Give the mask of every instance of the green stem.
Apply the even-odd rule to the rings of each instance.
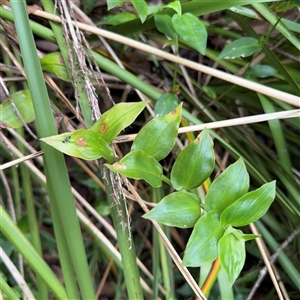
[[[70,183],[63,155],[48,145],[42,144],[44,152],[45,172],[47,180],[47,187],[50,198],[51,210],[54,219],[59,218],[61,222],[53,222],[56,234],[61,231],[63,233],[66,243],[62,245],[68,253],[71,258],[73,266],[71,272],[75,271],[77,280],[80,287],[82,298],[87,299],[94,299],[94,293],[93,286],[89,271],[80,228],[76,212],[73,196],[69,187]],[[57,134],[56,126],[50,104],[48,95],[34,41],[28,17],[27,9],[25,1],[12,1],[11,5],[22,54],[29,87],[31,94],[36,116],[36,127],[39,137],[51,136]],[[76,293],[75,290],[72,295]]]
[[[1,224],[0,230],[4,235],[11,243],[22,255],[26,260],[30,266],[34,269],[36,273],[40,275],[47,284],[57,298],[58,299],[69,299],[64,288],[50,268],[35,250],[21,231],[14,223],[5,210],[2,206],[0,206]]]
[[[88,128],[93,125],[91,109],[89,102],[89,98],[86,91],[85,87],[85,83],[81,75],[75,71],[76,86],[73,88],[77,90],[79,97],[79,101],[80,107],[84,117],[86,124]],[[61,24],[50,21],[50,24],[62,55],[66,66],[70,66],[69,65],[69,51],[73,50],[69,49],[64,38],[63,30]],[[40,0],[46,12],[51,13],[56,13],[54,5],[52,1],[46,0]],[[70,78],[72,78],[70,68],[68,67],[67,68]]]
[[[278,23],[278,17],[271,12],[267,6],[263,3],[253,3],[252,5],[256,10],[258,12],[271,24],[276,27],[276,28],[282,35],[286,37],[286,39],[290,41],[299,51],[300,49],[300,42],[292,32],[280,21]]]
[[[169,254],[164,244],[162,238],[158,234],[156,230],[152,232],[156,242],[152,246],[158,249],[157,250],[159,257],[157,257],[157,265],[161,265],[161,269],[164,288],[166,292],[166,299],[175,299],[174,291],[174,287],[172,284],[174,281],[174,275],[172,271],[172,262]],[[163,188],[153,189],[153,203],[159,203],[163,197]],[[169,239],[170,239],[169,229],[164,225],[160,223],[161,228]],[[154,273],[155,280],[156,278]],[[153,298],[156,299],[158,298]]]
[[[114,173],[105,167],[103,167],[103,172],[107,190],[106,191],[109,203],[110,203],[113,220],[115,225],[115,229],[117,234],[117,238],[122,259],[124,274],[128,295],[128,299],[143,299],[143,294],[140,282],[140,277],[139,270],[137,265],[135,249],[134,248],[134,244],[131,237],[130,230],[129,218],[126,206],[126,200],[123,193],[122,188],[122,184],[120,176],[118,174]]]
[[[20,298],[16,295],[14,291],[6,282],[2,276],[0,276],[0,290],[1,290],[4,297],[4,298],[8,297],[8,299],[13,300],[20,300]],[[1,250],[3,251],[2,248]]]
[[[37,252],[42,256],[42,249],[41,242],[39,234],[39,230],[38,223],[36,215],[34,200],[32,188],[32,184],[29,171],[27,167],[23,164],[21,164],[20,167],[24,197],[26,201],[27,215],[28,216],[31,241]],[[37,276],[38,298],[43,299],[48,299],[47,288],[44,282],[41,277],[37,273]],[[22,144],[22,146],[18,143],[23,149]],[[22,127],[22,131],[24,131],[23,129]]]
[[[41,240],[40,240],[38,223],[36,215],[34,200],[32,189],[32,183],[29,170],[24,164],[20,164],[19,170],[16,168],[11,168],[13,180],[14,195],[13,198],[16,211],[17,220],[21,219],[22,215],[21,202],[21,194],[19,180],[19,172],[21,178],[24,200],[25,198],[30,233],[31,241],[34,247],[41,257],[42,255],[42,251]],[[48,299],[48,293],[47,286],[44,281],[39,274],[36,274],[37,293],[36,295],[38,299]],[[12,61],[5,51],[3,49],[3,60],[6,65],[12,65]],[[26,149],[24,145],[17,139],[17,147],[22,153],[26,153]],[[13,83],[8,87],[10,94],[16,93],[17,89],[16,83]],[[24,138],[24,128],[15,129]],[[17,51],[13,51],[15,56],[20,63],[21,59]],[[4,37],[0,37],[7,46],[9,46],[7,42]],[[8,77],[12,77],[14,73],[6,72]],[[26,83],[24,81],[23,87],[28,88]]]
[[[162,180],[169,185],[172,186],[171,180],[169,178],[162,174],[161,177]]]

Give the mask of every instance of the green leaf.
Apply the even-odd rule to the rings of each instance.
[[[264,78],[272,76],[276,74],[277,74],[277,70],[267,65],[254,65],[256,66],[252,66],[247,70],[245,74],[247,77],[251,77]]]
[[[260,234],[246,234],[242,233],[244,234],[240,236],[245,240],[243,241],[247,241],[255,239],[261,236]]]
[[[81,158],[87,160],[95,160],[104,157],[108,162],[112,162],[114,155],[112,148],[100,137],[96,136],[94,132],[90,130],[80,129],[71,133],[71,132],[53,136],[48,137],[40,139],[42,141],[53,147],[58,150],[68,155]]]
[[[166,8],[171,8],[179,15],[183,14],[182,13],[181,5],[180,1],[176,0],[176,1],[171,2],[163,7]]]
[[[115,138],[121,131],[132,123],[149,102],[150,101],[143,101],[141,102],[125,103],[121,103],[117,104],[103,114],[99,120],[92,126],[90,130],[94,132],[96,136],[98,136],[108,143],[108,144],[112,142]]]
[[[158,31],[159,31],[167,36],[172,39],[174,38],[175,29],[174,29],[171,16],[170,16],[166,14],[156,14],[154,17],[155,25]]]
[[[233,6],[228,9],[240,15],[245,16],[248,18],[258,19],[259,15],[255,10],[247,8],[248,7],[238,6]]]
[[[32,102],[31,95],[29,90],[23,90],[12,94],[11,93],[11,98],[19,112],[26,124],[31,122],[35,120],[35,113]],[[19,117],[17,116],[9,99],[6,99],[0,106],[0,128],[7,128],[5,127],[18,128],[24,126]]]
[[[143,24],[145,20],[146,20],[148,12],[148,8],[147,4],[145,0],[131,0],[132,3],[134,7],[138,13],[140,19]]]
[[[267,211],[273,201],[275,197],[276,185],[275,181],[264,184],[263,186],[256,190],[245,194],[240,198],[234,202],[223,211],[220,218],[223,225],[230,225],[238,227],[244,226],[249,224],[255,221],[263,216]]]
[[[174,146],[175,142],[178,132],[179,125],[181,118],[182,107],[182,103],[181,103],[170,113],[166,116],[161,117],[153,119],[142,128],[136,137],[133,143],[131,150],[132,151],[140,150],[155,158],[156,160],[160,160],[167,156]]]
[[[143,215],[144,218],[157,221],[168,226],[173,226],[181,228],[189,228],[194,226],[197,221],[200,217],[200,199],[195,195],[190,193],[184,192],[175,192],[165,197],[149,212]]]
[[[102,201],[104,200],[100,200],[94,207],[94,208],[97,212],[99,215],[104,216],[109,216],[111,213],[111,208],[109,203],[107,202]]]
[[[123,0],[107,0],[107,6],[108,10],[110,10],[115,7],[123,3],[125,1]]]
[[[203,91],[210,99],[215,100],[217,99],[217,95],[213,88],[209,87],[210,86],[206,86],[202,88]]]
[[[176,39],[174,38],[175,39],[167,40],[164,44],[162,48],[163,48],[163,49],[169,46],[175,45],[176,43]]]
[[[227,273],[230,285],[232,285],[239,275],[244,265],[245,261],[245,241],[240,235],[237,230],[229,226],[224,234],[224,235],[220,240],[218,244],[218,248],[220,260],[221,265],[225,271]]]
[[[157,117],[164,116],[168,114],[174,110],[178,105],[178,99],[177,95],[169,93],[163,93],[161,97],[157,100],[154,110]]]
[[[136,19],[136,15],[132,13],[120,13],[116,14],[109,14],[104,16],[101,20],[102,21],[97,22],[96,25],[100,25],[104,24],[108,25],[112,25],[112,26],[121,24]]]
[[[82,0],[81,5],[85,14],[88,15],[94,8],[98,1],[99,0]]]
[[[225,47],[217,58],[218,60],[223,59],[234,59],[238,57],[242,57],[244,58],[250,56],[257,51],[260,47],[259,42],[258,40],[251,37],[244,37],[236,40],[231,43]]]
[[[161,177],[162,173],[162,168],[160,164],[152,157],[148,155],[142,151],[132,151],[129,153],[118,162],[117,162],[112,165],[105,164],[108,168],[117,173],[122,174],[130,178],[137,179],[143,179],[147,182],[154,187],[158,187],[162,186],[162,181]]]
[[[214,260],[218,257],[218,243],[220,239],[223,235],[225,230],[219,220],[219,213],[215,211],[211,211],[203,216],[197,221],[190,237],[185,251],[183,260],[182,265],[185,266],[197,267],[210,262]]]
[[[71,80],[62,56],[60,52],[54,52],[44,56],[44,57],[40,59],[41,66],[43,71],[46,71],[57,76],[62,80],[70,82]]]
[[[249,188],[249,176],[247,172],[246,167],[241,157],[238,161],[228,167],[211,185],[206,196],[205,201],[204,207],[206,211],[215,210],[221,212],[239,198],[247,192]]]
[[[201,132],[199,136],[180,153],[173,166],[171,173],[171,182],[173,186],[176,190],[186,189],[190,189],[195,188],[202,184],[210,175],[214,169],[215,161],[213,146],[213,142],[207,130],[206,129]]]
[[[198,51],[204,56],[206,52],[207,36],[207,31],[203,23],[196,17],[190,13],[186,13],[180,16],[176,14],[172,17],[172,22],[174,27],[176,31],[181,37],[185,41]]]

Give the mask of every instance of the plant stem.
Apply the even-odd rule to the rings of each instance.
[[[122,184],[121,180],[120,175],[114,173],[107,168],[103,166],[103,173],[106,184],[106,191],[109,203],[110,203],[112,215],[119,245],[120,252],[121,254],[125,280],[128,294],[128,299],[143,299],[143,294],[140,282],[140,277],[136,259],[136,255],[134,247],[132,249],[133,242],[131,237],[130,228],[129,218],[125,201],[126,201],[122,189]]]
[[[94,299],[94,293],[93,286],[89,271],[81,233],[75,207],[73,196],[69,187],[70,183],[63,155],[48,145],[42,144],[44,152],[45,172],[47,179],[47,187],[50,199],[52,216],[56,220],[60,219],[60,222],[53,222],[56,235],[62,232],[65,242],[61,247],[64,247],[72,261],[73,267],[67,271],[71,272],[75,271],[79,286],[80,286],[82,298],[87,299]],[[23,59],[36,116],[36,128],[39,136],[43,137],[57,134],[56,126],[52,112],[46,87],[30,25],[25,1],[12,1],[11,4]],[[72,295],[76,294],[75,290]]]
[[[91,112],[91,108],[89,104],[89,100],[88,96],[86,92],[85,85],[84,81],[80,75],[76,72],[74,76],[76,80],[76,85],[73,81],[74,88],[78,93],[78,97],[80,105],[81,110],[83,114],[86,124],[89,129],[93,124],[91,117],[92,113]],[[71,79],[72,77],[71,71],[69,67],[69,51],[72,51],[68,47],[64,38],[63,28],[61,24],[50,21],[50,24],[56,39],[58,45],[62,55],[70,77]],[[48,0],[40,0],[46,12],[52,13],[55,12],[55,8],[53,2]]]
[[[172,186],[171,180],[169,178],[162,174],[161,177],[162,180],[169,185]]]
[[[66,292],[64,288],[50,268],[35,250],[21,231],[14,223],[10,217],[2,206],[0,206],[1,224],[1,231],[8,240],[14,245],[15,249],[22,254],[28,263],[35,271],[38,274],[45,280],[55,296],[59,299],[68,299]]]

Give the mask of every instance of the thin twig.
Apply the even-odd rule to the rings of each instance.
[[[260,237],[254,240],[256,241],[256,242],[262,256],[262,257],[267,269],[276,291],[278,295],[279,300],[284,300],[284,298],[282,294],[282,292],[278,284],[276,276],[274,270],[273,270],[268,258],[267,248],[262,238]],[[259,232],[256,227],[252,222],[249,226],[253,234],[259,234]]]
[[[2,261],[6,266],[8,270],[12,276],[13,277],[27,299],[35,300],[36,299],[32,293],[30,288],[28,286],[22,275],[16,267],[9,257],[5,252],[1,246],[0,248],[0,257]]]
[[[230,74],[203,65],[171,54],[161,50],[131,39],[115,33],[110,32],[106,30],[87,25],[79,22],[74,22],[81,30],[85,30],[90,32],[132,47],[163,58],[170,61],[177,63],[198,71],[208,74],[212,76],[223,80],[243,87],[273,98],[277,99],[295,106],[300,108],[300,100],[299,96],[294,95],[274,89],[270,87]],[[32,14],[57,22],[61,22],[60,18],[54,15],[41,11],[37,10]]]
[[[211,129],[228,127],[233,126],[237,126],[261,122],[278,119],[284,119],[300,117],[300,109],[296,109],[294,110],[284,111],[266,114],[257,115],[255,116],[250,116],[239,118],[214,122],[206,123],[202,124],[183,127],[179,128],[178,133],[183,133],[199,131],[203,130],[204,128]],[[114,143],[121,143],[130,141],[134,140],[137,134],[131,134],[129,135],[122,135],[117,137],[114,141]]]
[[[281,251],[285,249],[300,232],[300,227],[296,229],[295,229],[273,254],[270,258],[269,261],[271,265],[273,264],[278,257]],[[252,289],[246,300],[251,300],[253,297],[258,288],[261,284],[263,280],[267,273],[267,267],[265,266],[260,272],[259,276],[254,284]],[[285,300],[289,299],[286,297],[285,297]]]

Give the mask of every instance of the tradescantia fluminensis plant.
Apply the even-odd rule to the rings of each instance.
[[[87,130],[80,129],[71,133],[66,133],[41,139],[43,141],[66,154],[89,160],[97,159],[102,157],[107,161],[106,166],[113,171],[134,179],[143,179],[154,187],[161,187],[163,181],[172,186],[175,191],[162,199],[155,208],[145,214],[144,218],[157,221],[166,225],[182,228],[189,228],[194,227],[186,248],[182,264],[186,266],[197,267],[210,262],[219,257],[222,266],[228,275],[230,284],[234,283],[241,271],[245,261],[245,242],[258,236],[253,234],[245,234],[236,228],[250,224],[264,215],[275,198],[275,182],[266,183],[259,189],[249,192],[249,177],[244,163],[241,158],[229,167],[212,183],[204,200],[190,191],[200,186],[213,172],[215,164],[213,142],[207,130],[203,130],[178,156],[172,168],[170,179],[163,175],[163,170],[159,161],[167,156],[174,146],[181,118],[182,103],[167,115],[153,119],[139,132],[134,141],[130,152],[121,159],[114,156],[113,150],[109,145],[122,130],[131,124],[146,105],[147,101],[136,103],[122,103],[116,105],[105,113],[93,127]]]

